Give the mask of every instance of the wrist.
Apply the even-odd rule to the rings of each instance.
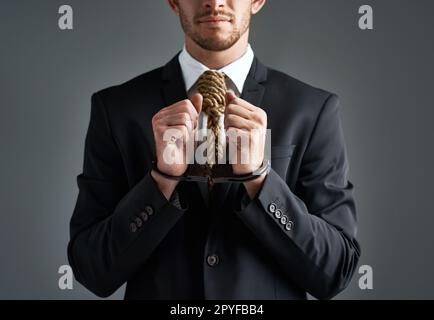
[[[166,178],[157,173],[155,170],[151,170],[151,175],[153,179],[156,183],[158,188],[163,194],[168,201],[171,197],[178,183],[178,181],[169,179]]]
[[[256,179],[249,181],[243,183],[247,193],[251,200],[253,200],[257,195],[261,189],[263,185],[267,174],[265,174],[258,176]]]

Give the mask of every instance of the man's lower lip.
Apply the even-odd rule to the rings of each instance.
[[[216,24],[230,22],[226,20],[220,20],[216,21],[218,20],[214,20],[212,21],[205,21],[200,23],[204,24],[202,23],[209,24]]]

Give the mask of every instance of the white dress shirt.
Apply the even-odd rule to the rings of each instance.
[[[228,89],[232,89],[237,96],[241,95],[245,81],[251,67],[254,57],[254,53],[249,43],[247,49],[243,56],[226,66],[216,71],[225,73],[231,81],[226,82]],[[189,97],[194,94],[195,89],[194,85],[202,73],[210,69],[194,58],[189,54],[184,44],[183,49],[178,58],[181,68],[186,88],[186,91]]]

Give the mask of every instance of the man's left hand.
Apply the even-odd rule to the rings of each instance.
[[[233,92],[228,91],[226,98],[227,103],[225,111],[224,123],[228,138],[229,146],[229,157],[232,164],[234,174],[238,175],[251,173],[259,169],[263,165],[267,123],[267,115],[265,111],[236,96]],[[262,186],[265,176],[263,175],[254,180],[244,183],[249,196],[253,199]]]

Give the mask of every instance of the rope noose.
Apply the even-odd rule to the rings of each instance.
[[[219,141],[220,129],[219,123],[221,115],[224,113],[225,107],[225,97],[227,89],[225,82],[225,75],[219,71],[206,70],[199,78],[197,86],[197,90],[203,97],[202,111],[208,116],[207,127],[212,130],[215,139],[211,139],[207,149],[207,166],[210,171],[215,163],[217,163],[220,158],[223,154],[223,144]],[[212,180],[208,182],[211,189],[213,184],[213,183]]]

